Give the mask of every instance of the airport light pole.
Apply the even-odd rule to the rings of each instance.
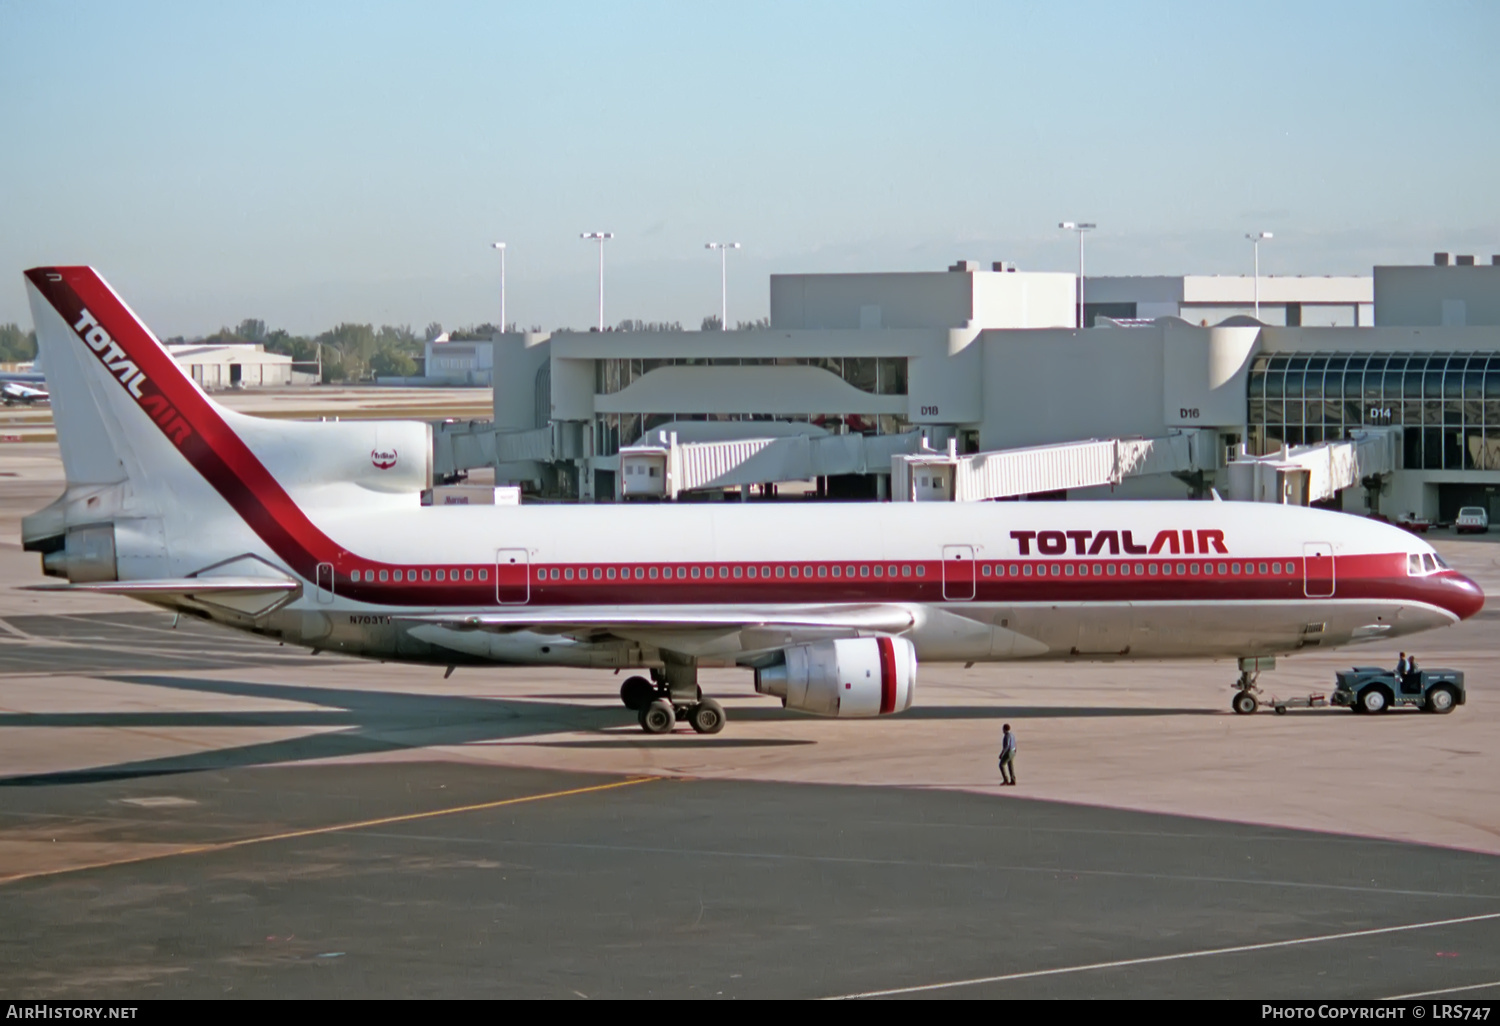
[[[499,252],[501,265],[500,272],[500,331],[503,335],[506,330],[506,282],[505,263],[507,244],[503,242],[494,242],[491,247]]]
[[[581,239],[597,241],[599,245],[598,296],[598,332],[604,332],[604,243],[614,237],[613,233],[607,232],[587,232],[579,234]]]
[[[710,242],[705,244],[706,249],[719,251],[721,256],[721,331],[727,331],[727,250],[742,248],[739,242],[725,243]]]
[[[1246,234],[1245,239],[1252,241],[1254,256],[1254,316],[1259,320],[1259,291],[1258,287],[1259,273],[1258,250],[1260,241],[1272,239],[1274,234],[1266,231],[1252,234]]]
[[[1086,326],[1084,317],[1085,301],[1084,250],[1084,233],[1097,227],[1095,223],[1073,222],[1060,222],[1058,228],[1075,232],[1078,237],[1078,311],[1077,326],[1081,328]]]

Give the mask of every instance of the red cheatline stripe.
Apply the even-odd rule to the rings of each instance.
[[[884,715],[893,713],[896,707],[897,687],[895,658],[893,640],[888,637],[880,637],[876,639],[880,662],[882,687],[880,713]]]

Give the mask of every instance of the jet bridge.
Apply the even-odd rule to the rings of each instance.
[[[1099,439],[963,455],[959,456],[951,442],[946,453],[929,451],[891,457],[891,494],[893,501],[980,501],[1122,483],[1125,478],[1153,474],[1186,475],[1217,470],[1221,463],[1217,431],[1189,430],[1149,439]]]
[[[619,449],[618,497],[675,499],[683,493],[850,474],[884,474],[896,455],[920,451],[923,437],[917,432],[892,435],[796,435],[772,438],[748,438],[706,442],[680,443],[675,432],[658,432],[655,440]]]
[[[1398,469],[1401,438],[1399,428],[1372,428],[1356,432],[1348,439],[1311,445],[1285,447],[1278,453],[1256,458],[1242,453],[1227,466],[1229,497],[1234,500],[1303,505],[1330,500],[1341,491],[1355,485],[1365,485],[1376,496],[1383,478]]]

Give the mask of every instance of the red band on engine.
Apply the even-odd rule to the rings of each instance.
[[[881,697],[880,714],[884,715],[896,712],[897,688],[896,664],[893,641],[888,637],[878,637],[877,642],[881,674]]]

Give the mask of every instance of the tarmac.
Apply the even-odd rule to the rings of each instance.
[[[617,699],[619,678],[606,671],[429,669],[317,656],[112,598],[24,591],[42,580],[36,555],[19,552],[19,519],[62,491],[55,444],[0,444],[0,979],[0,995],[16,998],[289,997],[1056,997],[1381,998],[1427,994],[1482,1001],[1500,996],[1500,764],[1495,612],[1407,642],[1424,665],[1464,669],[1470,700],[1448,717],[1398,711],[1374,718],[1326,708],[1242,717],[1229,712],[1232,663],[923,666],[912,711],[877,721],[826,721],[790,713],[754,694],[747,673],[705,672],[704,685],[730,712],[724,734],[646,737]],[[1389,644],[1285,659],[1261,684],[1280,696],[1328,691],[1338,666],[1395,662]],[[1449,561],[1500,595],[1500,548],[1489,538],[1431,538]],[[1017,732],[1019,787],[998,789],[994,758],[1002,721]]]

